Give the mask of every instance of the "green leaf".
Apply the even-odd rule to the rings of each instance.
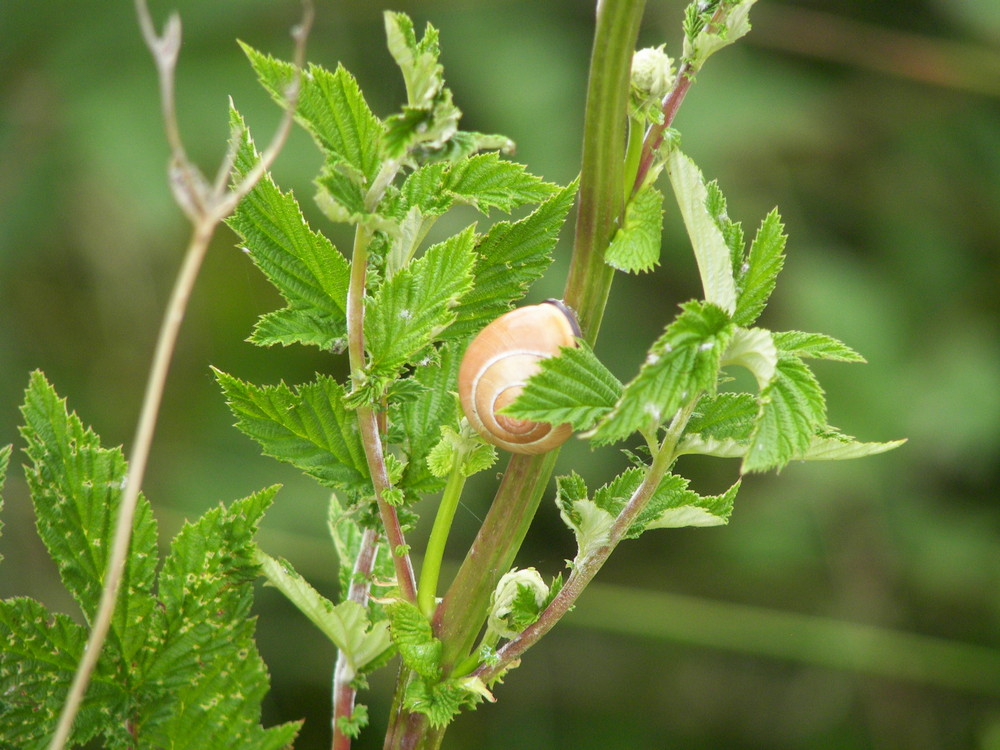
[[[457,201],[469,204],[486,215],[492,207],[508,213],[513,209],[522,205],[541,202],[560,190],[558,186],[544,182],[538,177],[527,172],[523,165],[501,160],[497,153],[486,153],[456,162],[448,172],[445,188]]]
[[[700,400],[686,427],[685,434],[698,433],[707,438],[745,440],[749,439],[759,411],[757,401],[751,394],[726,392],[704,397]]]
[[[577,186],[575,182],[553,195],[528,216],[516,222],[497,222],[476,247],[477,256],[473,271],[474,285],[472,290],[463,296],[455,310],[457,319],[447,332],[448,337],[463,338],[478,332],[486,324],[510,309],[512,302],[523,297],[531,283],[540,278],[551,261],[551,252],[557,242],[559,232],[574,201]]]
[[[419,354],[456,319],[455,303],[472,285],[474,229],[470,227],[446,241],[432,247],[420,258],[401,270],[382,285],[366,308],[365,322],[365,343],[370,355],[369,369],[378,377],[395,377],[401,368]]]
[[[441,427],[446,426],[459,430],[459,409],[455,393],[457,389],[457,376],[460,358],[456,345],[446,345],[441,348],[439,362],[417,368],[412,379],[424,387],[416,399],[390,408],[398,408],[398,422],[402,427],[401,439],[408,461],[399,485],[407,491],[418,495],[436,492],[444,486],[444,481],[431,472],[427,463],[428,456],[441,437]]]
[[[520,396],[509,406],[500,412],[517,418],[554,424],[572,423],[574,431],[588,429],[615,406],[623,391],[623,386],[617,379],[596,357],[586,342],[580,340],[577,347],[562,347],[558,356],[544,359],[540,362],[540,371],[529,378]]]
[[[275,286],[288,303],[289,307],[262,317],[251,340],[262,346],[297,342],[316,345],[326,349],[336,348],[336,342],[346,336],[346,302],[349,279],[348,262],[325,237],[309,228],[293,195],[279,190],[266,173],[243,200],[226,223],[243,238],[245,249],[255,264]],[[256,165],[260,158],[237,112],[231,111],[233,127],[239,129],[242,135],[234,166],[238,176],[242,177]]]
[[[616,269],[630,273],[651,271],[659,262],[661,239],[664,195],[651,185],[645,185],[627,205],[623,226],[617,230],[605,254],[605,262]]]
[[[463,706],[473,705],[480,700],[484,693],[488,694],[480,679],[467,677],[447,680],[433,684],[421,679],[412,680],[407,687],[404,697],[404,707],[410,711],[426,715],[432,727],[439,728],[446,727]]]
[[[356,81],[341,65],[333,73],[319,66],[310,65],[300,78],[300,88],[296,110],[296,119],[311,135],[329,160],[349,166],[356,173],[358,182],[371,182],[379,170],[381,163],[379,149],[383,126],[370,110],[363,97]],[[295,77],[294,65],[263,54],[242,43],[242,47],[262,84],[280,106],[286,107],[286,90]]]
[[[661,484],[650,503],[641,515],[640,520],[644,525],[643,530],[663,528],[698,527],[707,527],[727,524],[732,512],[734,500],[740,486],[739,480],[722,495],[702,496],[686,489],[672,488],[664,489],[664,483]]]
[[[411,19],[406,14],[385,12],[385,25],[389,50],[402,72],[407,92],[407,104],[399,114],[388,118],[383,146],[386,156],[393,159],[402,159],[410,151],[420,150],[433,152],[442,149],[457,132],[457,124],[461,113],[453,104],[451,91],[444,87],[443,70],[439,62],[438,31],[428,23],[423,38],[417,41]]]
[[[403,663],[422,677],[434,681],[439,680],[441,673],[440,663],[442,648],[442,642],[435,638],[429,622],[416,606],[402,600],[397,600],[385,606],[389,615],[391,636],[398,649]]]
[[[253,640],[255,621],[251,614],[253,583],[258,574],[253,540],[263,515],[278,490],[273,487],[233,503],[210,510],[194,523],[187,523],[173,541],[159,580],[159,597],[163,606],[149,631],[150,645],[157,651],[147,668],[146,680],[161,693],[158,709],[142,728],[144,745],[184,748],[228,747],[283,748],[297,735],[299,722],[264,730],[260,726],[260,704],[268,688],[268,675]]]
[[[748,254],[737,275],[738,298],[733,318],[738,325],[749,326],[760,316],[775,286],[776,279],[783,266],[784,260],[784,249],[787,237],[784,233],[784,228],[776,208],[765,217],[751,246]]]
[[[740,266],[742,265],[745,247],[745,239],[741,223],[733,222],[728,216],[726,200],[716,179],[706,184],[706,208],[721,232],[730,253],[734,278],[738,277]]]
[[[12,448],[11,444],[0,448],[0,512],[3,508],[3,501],[2,492],[6,477],[8,466]],[[0,532],[2,532],[3,523],[0,519]],[[0,554],[0,563],[4,559]]]
[[[342,165],[336,162],[327,162],[316,181],[318,188],[316,203],[331,221],[352,224],[364,223],[378,226],[381,218],[369,212],[366,203],[366,188],[355,179],[349,170],[344,169]]]
[[[905,439],[886,442],[860,442],[831,428],[819,431],[814,437],[802,458],[806,460],[841,460],[857,458],[883,453],[896,448],[905,443]]]
[[[441,426],[441,439],[431,450],[427,457],[427,464],[432,474],[439,478],[446,478],[453,470],[457,461],[461,475],[467,477],[491,467],[497,461],[497,453],[495,447],[485,443],[475,433],[466,421],[460,433],[448,426]]]
[[[736,306],[736,285],[733,275],[730,251],[725,238],[709,209],[709,195],[701,172],[690,158],[674,147],[667,156],[667,170],[695,255],[704,290],[705,299],[731,314]]]
[[[349,672],[348,681],[364,670],[366,666],[382,657],[391,646],[387,620],[372,624],[364,607],[353,601],[346,601],[336,605],[324,597],[294,570],[287,561],[273,558],[258,549],[255,558],[267,580],[278,589],[322,632],[332,641],[347,662]]]
[[[797,357],[785,354],[779,357],[774,379],[760,394],[761,409],[742,467],[743,472],[779,469],[795,458],[801,458],[809,448],[814,434],[826,421],[826,409],[823,391],[810,369]]]
[[[126,465],[120,449],[102,449],[98,436],[67,410],[65,401],[60,399],[41,373],[32,373],[21,411],[26,424],[20,431],[27,444],[25,450],[31,465],[26,468],[26,477],[35,509],[38,531],[57,567],[63,583],[79,604],[88,623],[94,617],[103,587],[118,508],[126,475]],[[150,593],[154,580],[157,561],[156,528],[147,500],[140,496],[136,505],[131,543],[111,628],[111,640],[126,659],[132,659],[145,640],[142,630],[129,625],[147,621],[155,603]]]
[[[321,376],[314,382],[293,389],[284,384],[260,387],[240,380],[221,371],[213,369],[226,397],[229,407],[237,418],[237,427],[261,445],[265,454],[299,468],[327,487],[343,490],[351,497],[371,494],[372,490],[364,450],[357,428],[356,415],[344,406],[345,390],[332,378]]]
[[[625,386],[624,392],[617,405],[587,436],[599,443],[615,442],[627,437],[637,430],[647,432],[657,429],[660,424],[672,418],[678,409],[704,391],[714,388],[722,356],[732,335],[733,327],[726,313],[714,304],[691,301],[682,305],[682,312],[653,345],[638,375]]]
[[[802,358],[813,358],[852,363],[862,363],[866,361],[863,356],[833,337],[817,333],[806,333],[798,331],[789,331],[773,333],[775,344],[781,352],[795,355]]]
[[[87,639],[87,630],[65,615],[52,615],[38,602],[25,598],[0,599],[0,702],[0,735],[6,748],[46,748]],[[125,697],[122,688],[115,690],[108,678],[108,659],[102,658],[74,726],[73,743],[83,744],[98,733],[98,729],[106,724],[104,713]]]

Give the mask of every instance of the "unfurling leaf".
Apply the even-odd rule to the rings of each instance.
[[[664,195],[650,184],[641,189],[627,205],[623,226],[616,232],[605,254],[605,262],[616,269],[630,273],[651,271],[659,262],[662,228],[663,206]]]

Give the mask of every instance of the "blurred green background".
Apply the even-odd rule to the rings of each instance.
[[[834,425],[867,440],[910,439],[902,450],[857,462],[789,466],[780,476],[749,477],[729,527],[652,533],[620,548],[571,616],[498,689],[499,703],[458,719],[445,744],[455,748],[1000,748],[1000,162],[1000,4],[995,0],[761,1],[750,37],[710,60],[676,120],[685,149],[728,195],[730,212],[751,233],[769,208],[779,205],[790,236],[787,265],[762,325],[831,333],[868,356],[868,366],[818,363]],[[30,369],[39,367],[108,444],[130,443],[158,321],[188,232],[168,192],[154,68],[141,43],[130,3],[99,0],[0,0],[0,444],[17,440],[18,408]],[[344,374],[344,361],[306,349],[260,350],[244,342],[257,315],[278,306],[277,295],[221,229],[193,297],[170,380],[146,484],[165,543],[184,519],[276,481],[286,485],[267,521],[266,548],[287,557],[332,596],[335,562],[324,532],[325,492],[268,458],[237,432],[208,369],[210,364],[256,382],[303,382],[318,371]],[[576,175],[594,2],[412,0],[391,5],[440,28],[446,74],[469,129],[506,133],[532,171],[564,184]],[[177,8],[185,24],[177,102],[189,153],[212,171],[227,138],[226,97],[231,95],[262,142],[280,115],[256,83],[235,39],[287,58],[298,6],[290,0],[171,0],[152,4],[158,18]],[[264,709],[266,723],[306,718],[298,748],[327,747],[333,649],[271,589],[259,593],[259,642],[274,681]],[[617,278],[597,353],[621,378],[628,378],[679,303],[701,292],[676,210],[667,212],[662,266],[649,276]],[[391,113],[405,93],[384,46],[380,2],[321,0],[307,56],[327,66],[342,62],[358,77],[376,114]],[[6,488],[0,595],[26,594],[76,614],[36,536],[21,471],[13,467]],[[295,189],[310,218],[344,248],[348,239],[312,207],[310,182],[321,161],[307,136],[297,131],[274,169],[278,183]],[[573,554],[572,540],[547,498],[519,561],[552,574]],[[640,42],[678,48],[683,1],[650,0]],[[598,485],[625,463],[617,450],[590,453],[574,445],[560,459]],[[451,554],[461,557],[490,501],[491,487],[481,481],[460,510]],[[703,492],[720,491],[738,474],[734,460],[686,460],[681,467]],[[372,679],[371,726],[356,748],[380,748],[392,675],[387,670]],[[569,247],[567,231],[551,274],[532,289],[532,300],[561,294]]]

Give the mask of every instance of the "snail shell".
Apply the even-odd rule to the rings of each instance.
[[[463,410],[471,425],[489,442],[511,452],[526,454],[544,453],[564,443],[573,432],[569,424],[556,425],[517,419],[496,413],[516,400],[529,377],[539,371],[541,360],[556,355],[560,347],[575,346],[580,330],[572,311],[559,300],[549,300],[540,304],[516,309],[501,316],[489,324],[472,340],[463,357],[458,378],[460,398]]]

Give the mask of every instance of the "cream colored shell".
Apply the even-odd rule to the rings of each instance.
[[[460,367],[458,382],[462,407],[471,425],[489,442],[511,452],[526,454],[544,453],[564,443],[573,434],[570,424],[555,425],[516,419],[495,413],[517,399],[528,378],[539,370],[541,360],[557,354],[561,346],[575,346],[579,330],[572,312],[560,302],[549,301],[542,304],[520,308],[500,316],[484,328],[472,341],[466,351]]]

